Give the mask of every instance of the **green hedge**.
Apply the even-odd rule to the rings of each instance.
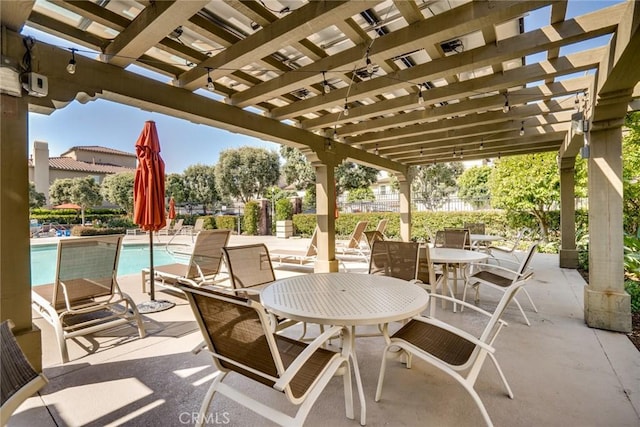
[[[221,215],[215,217],[215,228],[221,229],[232,230],[232,231],[237,230],[237,223],[236,221],[238,217],[230,215]],[[207,222],[205,219],[205,226]]]
[[[31,220],[36,220],[40,223],[79,224],[81,224],[81,212],[73,209],[47,209],[37,208],[31,210],[29,216]],[[85,221],[97,222],[106,224],[113,220],[124,219],[128,218],[125,211],[118,209],[89,209],[85,210]]]
[[[518,230],[524,227],[538,229],[537,221],[529,214],[508,214],[504,211],[494,210],[487,211],[439,212],[428,211],[424,212],[412,212],[412,238],[428,240],[439,230],[449,227],[460,227],[466,222],[481,222],[486,224],[486,233],[501,235],[507,238],[514,238]],[[359,221],[364,220],[370,221],[366,230],[374,230],[381,219],[386,218],[388,222],[385,234],[389,239],[400,239],[400,222],[398,213],[381,213],[341,213],[336,222],[336,238],[345,238],[349,236]],[[307,238],[312,234],[317,222],[315,214],[298,214],[293,216],[293,222],[297,234]],[[559,212],[553,212],[549,213],[550,222],[549,237],[550,241],[548,250],[552,250],[559,243]],[[576,211],[576,229],[581,230],[587,230],[588,215],[586,211]]]
[[[74,226],[71,230],[72,236],[92,236],[101,235],[122,234],[126,234],[126,229],[118,227],[119,228],[99,228],[83,226]]]
[[[257,201],[250,201],[245,204],[244,209],[243,226],[243,230],[246,234],[251,235],[258,235],[258,224],[260,213],[260,207]]]

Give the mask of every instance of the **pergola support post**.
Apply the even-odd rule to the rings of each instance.
[[[560,159],[560,203],[561,211],[560,218],[561,240],[561,247],[559,253],[559,266],[562,268],[569,268],[574,269],[578,267],[578,252],[576,248],[576,232],[575,209],[575,157],[568,157]]]
[[[593,123],[590,137],[590,155],[588,163],[589,225],[590,246],[589,253],[589,283],[584,290],[584,315],[587,325],[591,327],[622,332],[630,332],[632,328],[630,302],[630,296],[624,289],[623,240],[623,197],[622,174],[622,137],[621,122],[615,124],[605,123]]]
[[[402,174],[396,174],[399,186],[399,197],[400,219],[400,236],[403,241],[407,242],[411,240],[411,211],[410,180]]]
[[[339,264],[335,257],[335,223],[336,201],[335,176],[334,164],[318,163],[313,162],[316,174],[316,207],[317,223],[319,228],[318,233],[318,245],[317,249],[318,253],[314,270],[316,272],[337,272],[339,268]]]
[[[28,155],[28,99],[24,97],[17,97],[1,94],[1,118],[0,123],[2,144],[0,144],[0,312],[1,320],[10,319],[15,323],[14,333],[25,354],[36,370],[41,371],[42,361],[40,330],[32,324],[30,268],[29,211],[29,187],[27,161]]]

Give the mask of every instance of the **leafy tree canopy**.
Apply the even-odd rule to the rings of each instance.
[[[100,205],[103,199],[100,191],[100,187],[90,175],[84,178],[62,179],[54,181],[50,188],[50,197],[53,204],[74,203],[81,206],[82,222],[84,225],[84,213],[87,208]]]
[[[315,186],[315,171],[304,155],[300,150],[288,146],[282,145],[280,149],[280,154],[285,161],[282,169],[287,185],[293,185],[298,190],[308,190]]]
[[[414,176],[412,183],[412,189],[414,194],[419,201],[425,204],[427,209],[434,210],[443,205],[456,190],[456,180],[463,170],[463,166],[461,162],[452,162],[448,163],[441,163],[418,166],[413,170]]]
[[[474,166],[464,171],[457,179],[458,195],[461,199],[478,209],[484,207],[488,200],[489,196],[489,188],[488,183],[491,172],[491,168],[485,165],[483,166]]]
[[[349,192],[347,196],[347,202],[366,201],[375,201],[375,196],[372,189],[369,187],[364,188],[360,188],[354,189]]]
[[[203,205],[203,213],[207,214],[207,206],[213,209],[215,204],[219,199],[218,193],[216,187],[215,167],[197,164],[188,167],[184,172],[183,179],[184,187],[184,191],[187,201]],[[173,183],[178,186],[176,178]],[[178,201],[174,195],[174,199],[177,203]]]
[[[542,236],[546,240],[549,223],[548,212],[560,199],[560,186],[558,166],[555,152],[547,152],[520,156],[504,157],[498,161],[490,177],[489,184],[492,206],[496,208],[529,213],[535,217],[539,223]],[[584,161],[576,161],[576,195],[584,194],[586,174]]]
[[[106,176],[103,181],[101,187],[101,194],[106,200],[119,206],[126,211],[129,216],[133,214],[134,203],[133,198],[135,173],[131,172],[123,172],[121,173]]]
[[[43,207],[46,201],[46,196],[42,193],[36,191],[35,185],[32,181],[29,184],[29,205],[30,209]]]
[[[624,226],[626,232],[637,236],[640,231],[640,113],[636,112],[627,115],[625,123],[631,131],[623,138],[623,190]]]
[[[337,186],[336,190],[339,195],[344,191],[348,191],[360,188],[369,188],[372,183],[376,182],[379,171],[377,169],[350,162],[344,162],[336,168],[335,174]]]
[[[187,195],[186,185],[183,174],[172,173],[167,175],[165,179],[165,191],[167,197],[173,197],[175,202],[179,204],[189,202]]]
[[[280,171],[279,158],[278,153],[264,149],[246,146],[238,149],[230,149],[222,151],[215,169],[215,178],[218,189],[222,195],[238,198],[245,203],[252,199],[262,197],[267,188],[274,185],[278,182]]]

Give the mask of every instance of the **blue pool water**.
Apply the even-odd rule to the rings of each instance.
[[[54,281],[57,257],[57,245],[39,245],[31,247],[31,285],[37,285],[51,283]],[[123,245],[119,259],[118,270],[118,275],[139,274],[142,268],[149,267],[149,245]],[[174,255],[171,254],[163,247],[154,248],[154,265],[160,265],[178,262],[187,263],[188,259],[182,256]]]

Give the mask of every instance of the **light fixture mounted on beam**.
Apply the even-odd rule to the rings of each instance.
[[[503,95],[505,99],[505,102],[503,106],[503,111],[504,113],[508,113],[510,110],[510,106],[508,96],[506,93],[504,94]]]
[[[76,70],[76,66],[75,53],[78,50],[75,48],[70,48],[72,55],[72,57],[69,62],[66,68],[67,72],[70,74],[75,74]]]
[[[206,67],[207,73],[207,83],[206,87],[208,91],[213,92],[215,91],[215,87],[213,81],[213,80],[210,75],[210,71],[213,69],[210,67]]]

